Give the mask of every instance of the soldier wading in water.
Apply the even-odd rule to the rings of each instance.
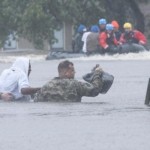
[[[63,61],[58,65],[58,71],[59,77],[56,77],[50,81],[45,84],[36,94],[34,101],[39,102],[45,101],[60,102],[81,102],[81,98],[84,96],[94,97],[97,96],[102,88],[103,83],[100,77],[100,75],[103,71],[102,70],[99,66],[94,69],[93,73],[93,77],[91,82],[90,83],[82,82],[79,81],[74,79],[75,73],[74,67],[73,63],[67,60]]]

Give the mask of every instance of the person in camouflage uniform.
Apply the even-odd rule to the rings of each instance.
[[[56,77],[44,85],[41,89],[41,90],[36,93],[34,100],[36,102],[50,101],[53,102],[81,102],[81,98],[84,96],[94,97],[98,95],[99,94],[103,84],[101,79],[100,78],[100,74],[102,73],[102,69],[100,67],[96,67],[94,70],[94,74],[91,83],[81,82],[77,80],[74,79],[75,73],[74,67],[73,63],[67,60],[64,61],[63,61],[58,65],[58,69],[59,77]]]

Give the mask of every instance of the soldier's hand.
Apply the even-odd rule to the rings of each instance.
[[[92,69],[92,72],[97,71],[103,71],[99,64],[95,64],[97,65]]]

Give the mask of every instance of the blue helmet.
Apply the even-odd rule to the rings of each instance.
[[[81,23],[77,30],[78,33],[81,33],[87,28],[83,25]]]
[[[92,27],[91,25],[91,32],[96,32],[94,33],[100,32],[100,30],[98,26],[97,25],[93,25]]]
[[[106,19],[103,18],[99,20],[99,25],[105,24],[106,26],[107,22]]]
[[[106,30],[112,31],[114,28],[112,24],[107,24],[106,26]]]

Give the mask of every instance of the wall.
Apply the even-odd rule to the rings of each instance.
[[[150,41],[150,2],[146,2],[148,3],[139,3],[139,7],[144,16],[145,26],[145,34]]]

